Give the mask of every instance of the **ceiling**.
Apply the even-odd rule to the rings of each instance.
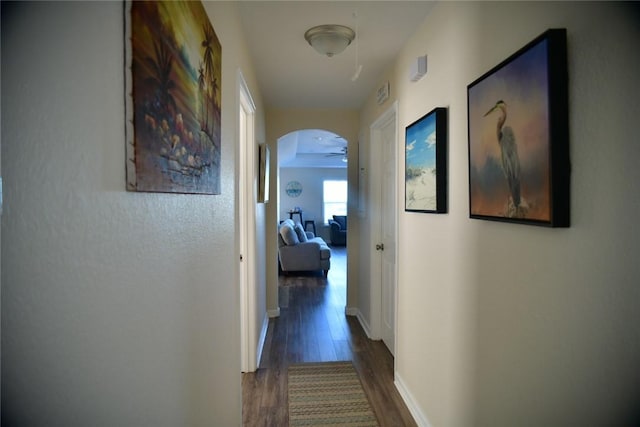
[[[407,40],[424,20],[435,3],[430,1],[242,1],[238,3],[240,18],[264,103],[271,108],[321,109],[325,108],[348,109],[360,109],[379,83],[381,77],[393,63],[398,53]],[[356,32],[356,38],[345,51],[330,58],[317,53],[304,39],[304,34],[309,28],[323,24],[338,24],[350,27]],[[334,135],[320,135],[314,131],[289,136],[289,143],[295,140],[299,149],[306,150],[321,136],[330,139]],[[327,158],[323,153],[334,152],[336,147],[329,144],[319,144],[314,156],[326,164]],[[358,64],[362,69],[357,79],[353,80]],[[299,151],[299,155],[314,155],[309,152]]]
[[[278,162],[280,167],[303,167],[346,168],[347,141],[340,136],[328,131],[316,129],[309,129],[290,133],[282,137],[278,141]]]

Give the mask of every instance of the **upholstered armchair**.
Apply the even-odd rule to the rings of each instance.
[[[332,245],[341,246],[346,246],[347,238],[347,216],[343,215],[333,215],[333,220],[329,219],[330,233],[330,239]]]

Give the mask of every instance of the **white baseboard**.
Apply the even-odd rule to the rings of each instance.
[[[357,307],[346,307],[345,312],[346,315],[351,316],[356,316],[356,317],[361,325],[365,333],[369,339],[373,339],[371,333],[370,327],[368,323],[364,318],[364,317],[360,311]]]
[[[394,384],[415,420],[419,427],[431,427],[427,417],[420,409],[412,395],[407,388],[404,382],[397,372],[394,372]],[[347,307],[345,311],[347,315],[356,316],[368,338],[372,339],[370,327],[368,323],[358,308]]]
[[[420,409],[415,400],[410,392],[407,388],[404,382],[397,372],[394,373],[394,383],[398,391],[413,417],[419,427],[431,427],[427,417]]]
[[[378,339],[372,337],[371,329],[368,323],[360,311],[358,311],[357,317],[364,331],[369,339],[377,340]]]
[[[269,318],[266,313],[263,321],[258,343],[256,351],[257,355],[256,356],[256,367],[259,367],[261,359],[263,349],[266,338],[268,327],[269,322]]]
[[[280,308],[278,307],[277,309],[271,310],[267,310],[267,314],[269,318],[273,318],[281,316],[280,315]]]
[[[346,307],[345,310],[345,314],[348,316],[357,316],[359,312],[359,309],[356,307]]]

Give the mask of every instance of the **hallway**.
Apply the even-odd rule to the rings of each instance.
[[[259,368],[255,373],[243,374],[242,380],[243,402],[243,426],[288,426],[287,368],[290,364],[307,362],[352,360],[359,374],[363,386],[381,426],[412,426],[416,425],[393,384],[393,358],[382,341],[370,341],[355,317],[345,316],[346,294],[346,248],[332,247],[332,267],[326,280],[320,272],[279,277],[280,316],[270,320],[267,335]]]

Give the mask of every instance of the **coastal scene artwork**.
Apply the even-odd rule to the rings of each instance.
[[[405,139],[405,211],[444,213],[447,209],[446,202],[447,162],[446,157],[447,145],[447,110],[443,108],[436,108],[406,128]]]
[[[476,218],[552,226],[568,226],[569,175],[566,73],[566,36],[564,30],[551,30],[536,39],[468,86],[469,199],[471,217]]]
[[[183,1],[134,1],[125,3],[126,38],[125,43],[126,58],[127,116],[127,189],[131,191],[205,194],[220,194],[221,138],[221,45],[201,2]]]

